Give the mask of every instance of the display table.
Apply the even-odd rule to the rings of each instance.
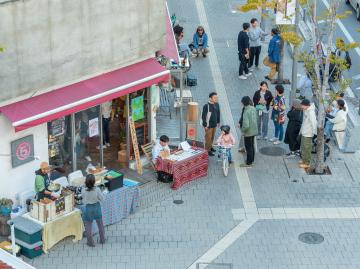
[[[40,224],[43,228],[42,235],[43,249],[46,254],[50,248],[63,239],[69,236],[74,236],[73,242],[76,242],[82,239],[84,230],[84,226],[81,218],[81,214],[80,210],[76,209],[75,210],[56,219],[46,223],[41,222],[33,218],[27,213],[21,216],[31,220],[36,223]]]
[[[104,226],[110,225],[118,222],[125,218],[132,213],[133,213],[138,206],[139,202],[139,189],[137,186],[129,187],[123,186],[125,187],[120,188],[104,194],[104,201],[101,205],[103,222]],[[95,234],[98,230],[96,223],[97,222],[93,222],[92,230]],[[83,212],[85,209],[85,205],[79,207]]]
[[[171,188],[176,190],[186,183],[194,180],[199,178],[207,176],[208,170],[208,152],[201,148],[192,147],[192,149],[197,151],[197,153],[192,155],[188,154],[189,156],[184,159],[179,160],[175,160],[171,159],[173,155],[166,159],[158,158],[156,162],[156,170],[165,172],[173,175],[173,182]]]

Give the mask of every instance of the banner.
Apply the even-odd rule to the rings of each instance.
[[[131,105],[132,117],[133,121],[137,121],[143,119],[144,117],[144,97],[142,96],[138,96],[138,97],[131,99]]]

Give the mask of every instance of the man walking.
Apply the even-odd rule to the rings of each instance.
[[[238,54],[240,63],[239,70],[239,78],[244,80],[248,78],[246,77],[252,75],[250,74],[248,68],[248,62],[250,57],[249,40],[248,32],[250,27],[250,23],[244,23],[243,25],[243,29],[238,35]]]
[[[310,104],[310,102],[308,99],[304,99],[301,103],[302,108],[304,112],[303,115],[303,122],[300,130],[301,138],[301,157],[302,159],[299,164],[300,168],[308,169],[310,166],[311,159],[312,141],[313,137],[317,132],[317,122],[315,112],[315,108],[314,104]]]
[[[259,64],[259,58],[261,51],[261,44],[260,42],[262,37],[267,35],[262,29],[258,27],[258,21],[256,18],[252,18],[250,22],[251,22],[251,26],[249,32],[249,36],[250,56],[249,67],[249,71],[253,71],[254,58],[255,60],[255,67],[258,68]]]
[[[213,92],[209,94],[209,99],[208,103],[203,106],[202,117],[202,124],[205,129],[205,148],[208,152],[209,156],[214,156],[215,151],[212,147],[214,139],[216,128],[217,127],[219,127],[220,123],[220,110],[219,105],[217,102],[217,92]]]
[[[264,59],[263,63],[271,69],[269,74],[265,77],[265,79],[272,80],[275,75],[276,74],[278,69],[278,65],[280,62],[280,38],[278,30],[274,27],[271,31],[272,38],[270,41],[268,49],[268,56]]]

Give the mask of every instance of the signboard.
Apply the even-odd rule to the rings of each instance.
[[[50,122],[50,134],[54,137],[60,136],[64,134],[65,132],[65,117],[61,117],[61,118],[54,120]]]
[[[89,137],[93,137],[99,135],[99,119],[98,117],[90,120],[89,121]]]
[[[29,136],[24,137],[11,142],[11,151],[12,167],[14,168],[34,160],[34,146],[33,135],[29,135]]]
[[[290,25],[295,24],[296,0],[279,0],[276,4],[276,24],[279,25]]]
[[[131,105],[132,117],[133,121],[137,121],[143,119],[144,117],[144,97],[142,96],[138,96],[138,97],[131,99]]]
[[[132,140],[135,157],[136,163],[137,171],[139,175],[142,175],[142,163],[140,158],[140,154],[138,144],[136,133],[135,125],[133,120],[130,116],[129,119],[129,123],[131,138]]]

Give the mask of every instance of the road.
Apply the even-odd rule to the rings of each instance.
[[[338,11],[339,14],[343,14],[347,11],[353,12],[346,18],[339,21],[337,25],[335,37],[340,37],[346,42],[360,42],[360,33],[356,30],[360,28],[360,22],[356,20],[356,15],[354,9],[344,1],[340,5]],[[352,66],[350,70],[344,73],[344,77],[352,79],[352,83],[350,87],[356,96],[360,98],[360,48],[349,51],[352,61]],[[319,11],[327,9],[328,4],[328,0],[318,1],[318,9]]]

